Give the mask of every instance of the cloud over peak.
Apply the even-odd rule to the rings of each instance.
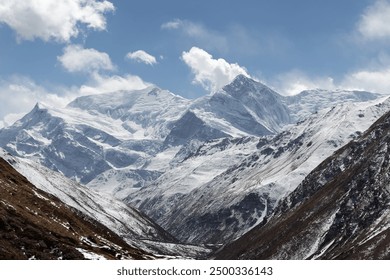
[[[0,23],[4,23],[16,32],[18,40],[33,40],[37,38],[47,41],[69,42],[72,37],[77,37],[81,31],[81,28],[84,27],[95,30],[106,30],[106,22],[105,13],[114,11],[114,6],[110,1],[84,0],[30,0],[26,1],[10,0],[0,0]]]
[[[192,47],[188,52],[183,52],[182,57],[183,61],[190,67],[192,71],[195,76],[192,83],[199,84],[204,88],[209,91],[215,91],[221,88],[232,81],[237,75],[242,74],[249,77],[249,75],[246,70],[242,67],[235,63],[228,63],[224,58],[215,59],[208,53],[202,49],[196,47]]]
[[[156,58],[153,56],[142,50],[138,50],[136,51],[127,53],[126,58],[140,63],[144,63],[150,65],[156,64],[157,62]]]

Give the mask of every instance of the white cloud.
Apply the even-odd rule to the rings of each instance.
[[[33,40],[37,38],[47,41],[69,42],[72,37],[77,37],[84,27],[95,30],[106,30],[106,22],[105,13],[114,11],[114,5],[108,1],[86,0],[63,0],[59,1],[55,0],[0,0],[0,23],[6,24],[16,32],[18,40]]]
[[[162,24],[161,27],[163,29],[171,30],[175,29],[179,29],[183,24],[183,21],[179,19],[175,19],[175,20],[170,21]]]
[[[67,96],[60,96],[37,84],[29,78],[20,76],[14,76],[6,80],[0,80],[0,122],[4,125],[10,125],[29,111],[30,111],[37,102],[42,102],[56,106],[62,106],[71,101],[73,97],[69,95]]]
[[[235,63],[231,64],[222,58],[214,59],[210,54],[205,51],[201,49],[196,47],[192,47],[189,52],[183,52],[182,57],[183,61],[190,67],[195,76],[193,82],[199,84],[207,90],[211,91],[215,91],[221,88],[225,85],[231,82],[237,75],[241,74],[249,76],[246,70],[242,67]]]
[[[87,95],[112,92],[123,90],[136,90],[143,89],[151,85],[151,84],[143,81],[140,77],[128,74],[124,76],[115,75],[111,76],[107,76],[98,74],[97,72],[92,75],[92,80],[87,84],[80,87],[79,91],[79,95]]]
[[[186,20],[175,19],[175,20],[162,24],[160,28],[170,30],[180,29],[186,34],[191,37],[199,38],[206,37],[210,37],[212,32],[206,29],[203,25]]]
[[[385,69],[377,70],[363,70],[354,72],[346,75],[341,84],[341,87],[344,88],[354,90],[362,90],[376,92],[386,94],[390,94],[390,67]]]
[[[277,75],[274,79],[269,82],[269,85],[273,87],[278,92],[284,95],[295,95],[305,90],[316,89],[327,89],[331,90],[337,88],[332,77],[314,77],[310,76],[303,72],[299,70],[291,70],[291,71]]]
[[[219,32],[208,29],[201,24],[197,23],[187,20],[176,19],[165,23],[161,24],[161,29],[170,30],[179,30],[182,34],[191,39],[197,44],[209,49],[214,49],[218,50],[222,52],[227,52],[228,48],[228,41],[227,37],[223,35]]]
[[[13,124],[18,120],[22,118],[25,114],[23,113],[15,114],[17,113],[11,113],[5,116],[4,116],[3,120],[0,120],[0,129],[4,127],[5,127],[9,126]]]
[[[377,39],[383,39],[390,38],[390,1],[386,0],[378,0],[372,5],[367,8],[361,17],[361,19],[358,24],[358,31],[360,32],[364,39],[370,40]]]
[[[265,83],[274,88],[278,92],[284,95],[295,95],[305,90],[316,89],[322,89],[333,90],[337,89],[352,90],[357,90],[373,92],[385,94],[390,94],[390,67],[385,68],[381,67],[374,70],[364,69],[353,71],[342,76],[337,82],[331,77],[311,76],[299,70],[293,70],[289,72],[278,75],[275,79],[265,81]]]
[[[126,56],[126,58],[142,63],[149,64],[147,65],[152,65],[157,63],[157,61],[155,57],[142,50],[138,50],[134,52],[129,52]]]
[[[70,45],[65,48],[62,56],[57,57],[58,60],[67,71],[72,72],[84,72],[88,73],[97,71],[102,70],[114,70],[115,68],[108,54],[103,52],[100,52],[94,49],[85,49],[79,45]]]
[[[279,33],[271,31],[264,32],[250,26],[245,26],[241,24],[234,23],[230,23],[223,28],[218,30],[210,28],[202,23],[179,19],[176,19],[166,22],[161,25],[161,29],[173,32],[180,36],[180,44],[183,45],[183,42],[188,46],[196,45],[208,51],[218,51],[221,55],[232,54],[238,54],[248,56],[252,56],[260,54],[268,54],[281,56],[288,51],[292,44],[285,36],[281,36]]]
[[[8,79],[0,79],[0,127],[11,125],[31,110],[37,102],[43,103],[60,108],[65,106],[70,102],[79,96],[103,93],[113,92],[121,90],[133,90],[146,88],[151,85],[145,82],[137,76],[128,75],[122,76],[117,75],[109,76],[103,76],[96,72],[91,74],[90,81],[79,87],[57,87],[53,90],[49,90],[43,86],[39,85],[29,78],[21,76],[14,76]]]

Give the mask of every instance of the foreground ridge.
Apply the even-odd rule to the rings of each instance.
[[[375,124],[360,137],[339,150],[311,172],[299,186],[299,187],[282,201],[271,217],[236,241],[228,245],[216,254],[216,258],[232,259],[390,259],[390,180],[388,175],[390,170],[390,112],[378,120]]]

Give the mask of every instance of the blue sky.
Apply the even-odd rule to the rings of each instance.
[[[188,98],[195,98],[216,90],[233,79],[238,74],[245,74],[266,84],[283,94],[295,94],[305,89],[318,88],[334,89],[339,88],[366,90],[390,94],[390,0],[294,0],[243,0],[237,1],[207,0],[189,1],[167,0],[163,1],[85,0],[0,0],[0,126],[9,124],[32,108],[37,101],[62,106],[77,96],[124,89],[137,89],[153,84]]]

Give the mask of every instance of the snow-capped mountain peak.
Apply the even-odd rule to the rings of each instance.
[[[238,98],[243,95],[248,94],[269,95],[278,96],[280,95],[265,85],[251,78],[244,75],[240,74],[229,84],[223,87],[223,90],[227,93],[237,98]]]
[[[191,107],[195,114],[204,121],[214,128],[220,127],[226,134],[233,136],[260,136],[274,134],[281,131],[282,127],[290,122],[289,110],[283,103],[282,97],[278,94],[262,84],[251,79],[243,75],[239,75],[228,85],[213,94],[199,99],[194,102]],[[220,120],[219,122],[213,120]]]
[[[149,87],[145,89],[129,91],[122,91],[95,95],[83,96],[75,99],[75,100],[68,104],[68,107],[77,108],[88,111],[96,111],[103,114],[107,114],[114,118],[126,117],[126,113],[135,113],[131,111],[139,112],[142,109],[149,111],[156,110],[162,110],[160,108],[168,105],[173,102],[176,102],[178,106],[182,103],[188,103],[188,100],[172,93],[166,90],[163,90],[157,87]]]

